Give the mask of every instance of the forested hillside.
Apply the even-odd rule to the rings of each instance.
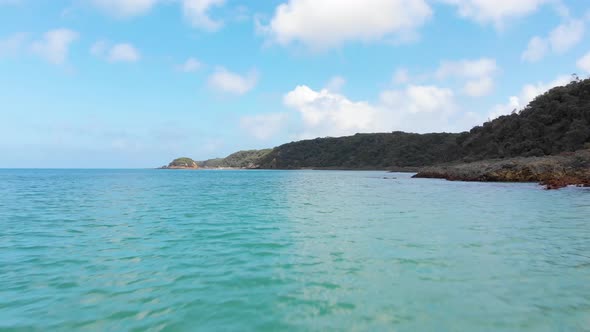
[[[401,167],[419,167],[451,162],[469,162],[490,159],[552,155],[584,148],[590,148],[590,79],[576,80],[565,86],[554,88],[535,99],[524,109],[488,122],[462,133],[443,133],[417,134],[400,132],[365,134],[334,138],[319,138],[289,143],[272,149],[240,151],[227,157],[198,162],[199,167],[212,168],[223,167],[276,169],[321,168],[382,169]]]
[[[472,161],[523,156],[542,156],[577,150],[588,146],[590,139],[590,79],[574,81],[566,86],[554,88],[533,100],[525,109],[499,118],[460,134],[414,134],[399,132],[371,134],[358,134],[353,136],[336,138],[320,138],[281,145],[262,157],[258,163],[260,168],[278,168],[283,169],[317,167],[356,168],[419,167],[454,161]]]
[[[253,150],[239,151],[232,154],[224,158],[220,158],[212,159],[204,161],[198,161],[197,163],[199,167],[210,168],[217,168],[221,167],[234,168],[255,168],[259,164],[259,160],[267,154],[273,150],[271,149],[264,149],[262,150]]]
[[[394,166],[402,167],[428,165],[440,162],[452,161],[460,157],[459,147],[456,143],[459,134],[450,134],[444,133],[423,135],[400,132],[393,133],[357,134],[353,136],[334,138],[319,138],[312,140],[307,140],[285,144],[274,149],[260,160],[259,164],[261,168],[274,168],[285,169],[315,167],[356,168],[388,168]]]
[[[590,79],[573,82],[563,87],[557,87],[539,96],[520,112],[501,117],[495,120],[474,128],[470,132],[461,134],[457,141],[461,148],[464,158],[469,161],[496,158],[551,155],[567,151],[573,151],[583,148],[586,143],[590,142]]]

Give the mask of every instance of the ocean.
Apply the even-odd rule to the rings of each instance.
[[[0,331],[467,331],[590,331],[590,190],[573,188],[547,192],[535,184],[449,182],[444,180],[412,179],[410,174],[375,171],[256,171],[106,170],[4,170],[0,170]]]

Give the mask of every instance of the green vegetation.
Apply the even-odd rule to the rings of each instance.
[[[319,138],[285,144],[273,149],[240,151],[227,157],[198,162],[200,167],[224,167],[278,169],[323,168],[374,169],[414,168],[449,163],[470,162],[491,159],[553,155],[565,152],[571,152],[590,146],[590,79],[582,80],[577,79],[565,86],[554,88],[535,99],[523,110],[485,123],[472,129],[468,132],[419,134],[399,132],[367,134],[357,134],[353,136],[334,138]],[[181,162],[186,158],[181,158],[172,162]]]
[[[264,149],[262,150],[253,150],[239,151],[232,154],[224,158],[220,158],[212,159],[204,161],[196,162],[200,167],[209,168],[217,168],[221,167],[234,168],[259,168],[259,161],[267,154],[273,150],[271,149]]]
[[[455,161],[468,162],[487,159],[509,158],[520,156],[536,156],[551,155],[580,149],[590,142],[590,79],[576,80],[564,87],[557,87],[539,96],[520,112],[498,118],[461,134],[412,134],[400,132],[371,134],[358,134],[353,136],[336,138],[320,138],[285,144],[274,149],[259,162],[261,168],[276,168],[283,169],[315,167],[354,168],[369,168],[420,167]]]
[[[440,162],[452,161],[460,157],[460,152],[456,142],[458,135],[445,133],[424,135],[399,132],[391,133],[365,134],[357,134],[353,136],[334,138],[320,138],[290,143],[278,147],[260,160],[261,168],[293,169],[300,168],[347,168],[356,169],[371,168],[384,169],[394,166],[403,167],[428,165]]]
[[[191,158],[184,157],[175,159],[170,163],[169,162],[168,168],[195,168],[197,167],[197,163],[193,160]]]
[[[590,79],[577,80],[563,87],[557,87],[539,96],[520,112],[501,117],[495,120],[474,128],[470,132],[461,134],[457,141],[463,153],[463,159],[467,161],[522,156],[537,156],[550,155],[582,149],[590,140]]]

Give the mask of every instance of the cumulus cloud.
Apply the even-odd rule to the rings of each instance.
[[[106,41],[98,41],[91,46],[90,53],[95,56],[102,58],[110,62],[136,62],[141,59],[141,55],[139,51],[132,45],[128,43],[120,43],[113,45]]]
[[[572,20],[560,25],[550,32],[548,39],[550,44],[553,51],[557,53],[563,53],[567,51],[577,44],[582,40],[584,34],[585,26],[584,22],[581,20]]]
[[[140,55],[137,49],[133,45],[126,43],[117,44],[112,47],[110,51],[108,56],[108,60],[112,62],[135,62],[140,59]]]
[[[212,7],[224,5],[225,0],[84,0],[88,1],[97,8],[110,15],[119,18],[127,18],[142,15],[147,13],[159,3],[179,3],[182,9],[182,12],[187,21],[193,26],[202,29],[212,31],[217,30],[223,26],[223,22],[219,20],[214,20],[209,16],[209,12]],[[239,14],[243,16],[243,13],[237,13]]]
[[[252,136],[261,140],[266,140],[279,133],[285,124],[288,117],[286,113],[270,113],[266,114],[260,114],[242,117],[240,120],[240,125],[242,129],[246,131]]]
[[[177,67],[178,70],[187,73],[194,72],[200,69],[202,66],[201,62],[196,59],[192,57],[190,57],[182,64]]]
[[[480,79],[468,81],[465,85],[463,91],[466,95],[474,97],[479,97],[487,95],[493,90],[494,86],[494,80],[490,77],[481,77]]]
[[[55,64],[62,64],[67,60],[70,44],[77,40],[79,36],[77,32],[67,29],[56,29],[47,32],[44,34],[42,39],[35,41],[31,44],[31,48],[32,52],[40,56],[49,62]]]
[[[471,19],[482,24],[493,24],[498,28],[502,28],[508,19],[511,19],[525,16],[534,12],[544,4],[554,2],[550,0],[467,0],[441,0],[445,3],[456,6],[460,16]]]
[[[547,83],[539,82],[531,84],[526,84],[521,90],[520,94],[517,96],[511,96],[506,104],[500,104],[493,107],[489,115],[489,119],[494,119],[503,115],[507,115],[515,110],[519,110],[527,106],[534,98],[556,86],[562,86],[567,84],[572,81],[570,76],[562,75],[552,81]]]
[[[211,31],[217,30],[223,26],[223,21],[215,20],[210,17],[208,13],[211,8],[215,6],[220,6],[224,4],[226,0],[183,0],[182,2],[183,12],[188,21],[195,27]]]
[[[232,72],[222,67],[216,69],[214,73],[208,78],[209,86],[218,91],[238,95],[242,95],[253,89],[256,85],[258,81],[258,75],[256,71],[252,71],[244,75]]]
[[[295,111],[301,124],[296,133],[295,137],[299,139],[329,136],[335,137],[364,132],[386,132],[394,130],[404,130],[416,132],[426,132],[457,129],[450,124],[450,120],[456,118],[458,109],[453,91],[449,89],[435,86],[423,85],[410,85],[402,89],[382,91],[379,102],[355,101],[341,94],[324,89],[317,91],[302,84],[286,94],[283,101],[285,106]]]
[[[337,46],[343,43],[353,41],[372,41],[390,38],[399,40],[407,39],[432,16],[432,8],[423,0],[325,0],[321,1],[313,0],[289,0],[277,7],[274,15],[268,25],[260,27],[261,31],[273,42],[283,45],[288,45],[292,43],[301,43],[314,49],[325,49]]]
[[[435,73],[435,77],[439,79],[456,78],[467,80],[462,90],[467,96],[478,97],[488,95],[494,89],[494,83],[493,76],[499,71],[495,59],[485,58],[475,60],[443,61]]]
[[[577,67],[582,70],[583,70],[588,73],[590,73],[590,52],[588,52],[581,58],[577,61]]]
[[[297,86],[295,89],[285,95],[284,100],[285,105],[297,111],[301,117],[304,125],[304,130],[303,137],[324,136],[337,136],[348,135],[360,132],[365,132],[372,131],[375,125],[378,111],[375,107],[366,102],[354,102],[342,95],[331,92],[325,89],[320,91],[315,91],[306,86]]]
[[[91,0],[93,5],[102,10],[113,16],[120,17],[130,17],[139,15],[144,14],[152,9],[156,4],[159,0]]]
[[[522,55],[522,60],[532,62],[538,61],[541,59],[550,51],[557,54],[563,54],[579,43],[582,39],[584,34],[585,26],[584,22],[581,20],[571,20],[562,24],[561,24],[551,31],[547,37],[534,36],[529,42],[527,48]]]
[[[384,105],[393,110],[401,110],[406,113],[411,114],[424,114],[443,113],[448,114],[453,112],[456,108],[454,100],[454,95],[453,91],[447,88],[442,88],[435,86],[428,86],[411,85],[401,90],[391,90],[382,92],[380,98]]]

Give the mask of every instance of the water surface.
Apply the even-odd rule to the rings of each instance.
[[[400,331],[590,331],[590,191],[570,188],[558,191],[544,191],[534,184],[465,183],[411,178],[407,175],[381,172],[309,171],[175,171],[141,170],[0,170],[0,331],[209,331],[222,330],[245,331],[311,330]]]

